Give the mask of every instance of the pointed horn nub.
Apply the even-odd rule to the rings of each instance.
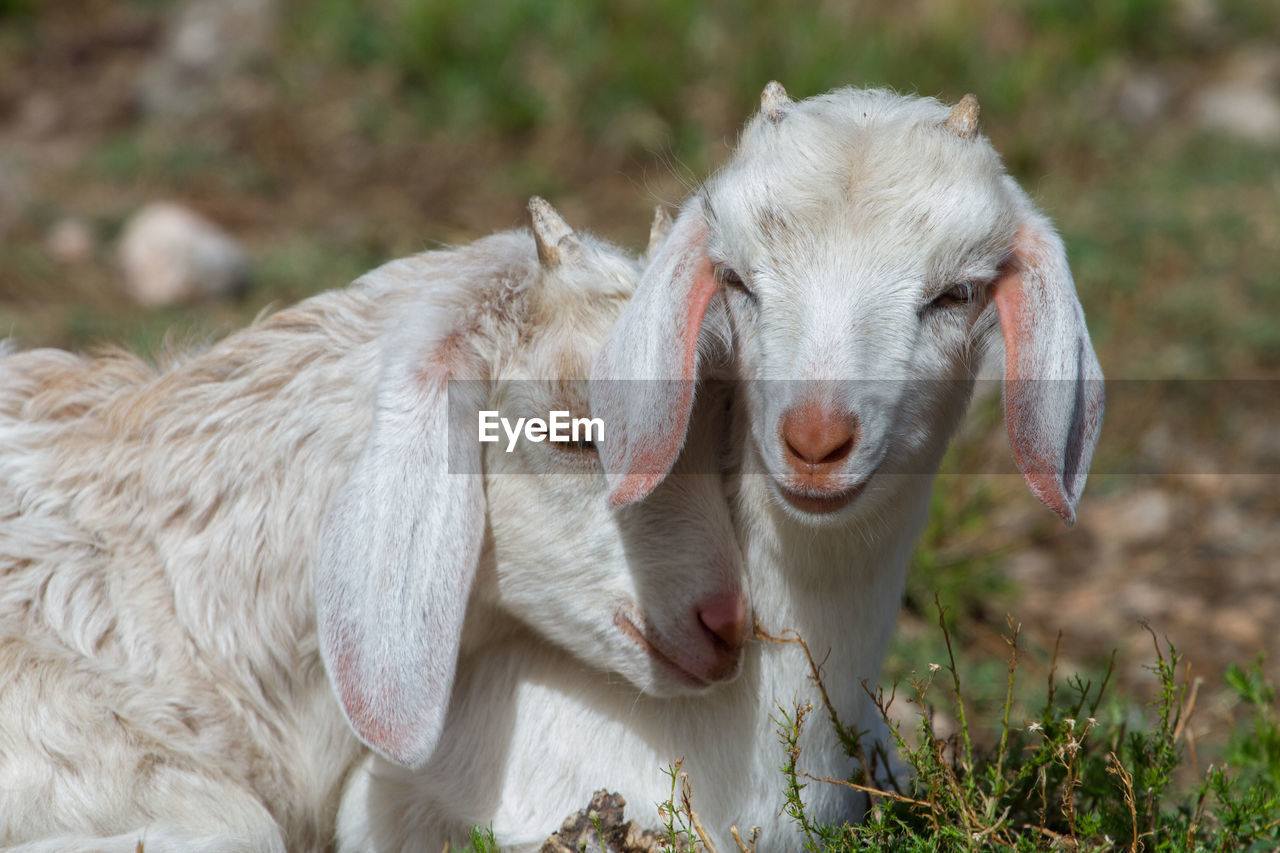
[[[672,227],[673,221],[665,206],[657,204],[651,226],[646,254],[651,255],[664,240]]]
[[[558,266],[581,249],[581,244],[573,230],[558,212],[550,204],[540,197],[532,196],[528,204],[538,257],[542,267],[549,269]]]
[[[765,87],[761,96],[761,111],[769,121],[776,124],[783,118],[792,102],[781,84],[776,81],[770,81]]]
[[[971,93],[965,95],[951,110],[944,124],[945,128],[963,138],[970,139],[975,137],[979,128],[980,107],[976,96]]]

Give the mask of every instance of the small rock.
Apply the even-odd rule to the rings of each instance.
[[[1280,144],[1280,48],[1239,50],[1231,56],[1215,79],[1200,90],[1192,99],[1192,110],[1201,126],[1219,130],[1246,141],[1269,145]]]
[[[57,261],[68,264],[81,263],[91,259],[96,249],[96,239],[92,228],[83,220],[68,216],[56,222],[47,234],[45,243],[49,252]]]
[[[559,830],[543,843],[539,853],[578,853],[583,850],[600,851],[604,853],[658,853],[663,847],[657,833],[640,829],[634,821],[624,821],[625,800],[619,795],[600,789],[593,796],[588,806],[567,819]]]
[[[137,213],[125,226],[119,249],[128,294],[141,306],[154,307],[179,304],[203,298],[217,298],[232,295],[247,283],[249,272],[248,259],[236,241],[209,220],[179,205],[168,203],[153,203]]]
[[[1264,88],[1247,84],[1226,83],[1200,90],[1194,101],[1194,111],[1201,126],[1222,131],[1239,139],[1262,144],[1280,144],[1280,98]]]
[[[1165,115],[1173,99],[1173,88],[1167,78],[1152,71],[1137,70],[1127,74],[1121,83],[1116,98],[1116,113],[1121,120],[1131,125],[1140,125],[1152,123]]]
[[[270,52],[277,24],[278,0],[188,0],[176,8],[160,51],[141,73],[139,88],[143,105],[152,115],[193,116],[217,102],[222,85]]]

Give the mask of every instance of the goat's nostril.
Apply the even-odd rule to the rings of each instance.
[[[853,449],[855,442],[854,438],[851,434],[844,442],[829,453],[820,460],[821,463],[832,463],[841,461],[849,456]]]
[[[702,602],[697,609],[698,619],[705,628],[731,650],[737,650],[745,644],[747,637],[747,608],[745,600],[741,595],[733,593],[724,593],[712,597]]]
[[[859,432],[859,424],[855,415],[835,411],[829,408],[813,404],[806,404],[789,410],[784,417],[781,431],[786,450],[793,462],[811,466],[828,466],[836,464],[849,457],[857,444]]]

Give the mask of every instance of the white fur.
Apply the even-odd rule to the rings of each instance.
[[[883,737],[882,724],[862,685],[874,687],[895,620],[910,552],[925,519],[934,473],[971,394],[974,368],[984,350],[1001,348],[994,290],[1031,290],[1001,304],[1051,307],[1011,322],[1015,378],[1060,380],[1069,396],[1022,391],[1009,407],[1011,437],[1027,446],[1019,462],[1037,495],[1070,520],[1101,419],[1100,376],[1057,236],[1004,171],[987,141],[947,129],[948,108],[933,100],[846,89],[796,104],[772,86],[733,159],[686,207],[650,263],[594,369],[593,412],[614,427],[602,445],[613,503],[644,507],[647,491],[663,481],[685,438],[701,436],[708,400],[689,393],[700,371],[698,333],[729,326],[736,378],[729,484],[755,618],[772,635],[794,630],[806,639],[822,666],[829,695],[846,726],[871,732],[868,748]],[[453,696],[450,714],[461,720],[482,713],[500,716],[511,733],[496,742],[472,735],[439,749],[422,772],[410,773],[374,759],[365,762],[343,802],[339,824],[343,851],[433,849],[471,824],[491,825],[504,847],[535,846],[561,816],[581,807],[593,785],[623,793],[635,818],[650,824],[670,789],[662,770],[683,756],[700,816],[722,850],[736,849],[728,828],[762,826],[759,851],[801,849],[803,840],[783,812],[783,754],[773,721],[802,701],[816,706],[801,743],[800,769],[816,776],[847,778],[855,765],[837,743],[800,647],[760,641],[748,644],[742,677],[703,696],[654,700],[625,684],[592,682],[578,663],[534,647],[472,668]],[[780,439],[781,417],[810,395],[858,415],[860,440],[832,477],[838,489],[861,485],[861,492],[843,507],[824,514],[796,508],[779,491],[789,480]],[[864,801],[846,788],[811,781],[802,793],[811,818],[822,823],[859,818]],[[961,279],[975,283],[973,303],[930,309],[933,297]],[[756,298],[714,284],[716,264],[738,269]],[[441,821],[444,814],[465,814],[461,825]]]
[[[1058,236],[1002,168],[998,156],[969,120],[956,133],[947,107],[932,99],[847,89],[794,104],[778,91],[766,90],[762,112],[749,123],[733,160],[688,204],[604,349],[598,373],[617,377],[620,366],[639,362],[650,376],[685,377],[641,331],[661,327],[673,315],[685,324],[682,300],[722,269],[739,271],[748,291],[726,286],[723,299],[733,336],[738,467],[729,480],[756,617],[769,633],[794,629],[807,640],[824,669],[829,696],[846,723],[880,735],[878,716],[861,684],[874,686],[897,612],[909,554],[926,517],[932,478],[971,394],[977,364],[987,349],[1007,352],[1006,414],[1016,459],[1035,495],[1071,523],[1102,418],[1102,379]],[[784,417],[814,401],[858,419],[857,443],[820,486],[811,486],[786,460]],[[694,779],[704,794],[703,816],[721,837],[731,823],[765,825],[765,850],[799,845],[778,813],[781,784],[776,772],[766,795],[739,792],[726,777],[705,773]],[[758,665],[764,690],[737,700],[755,706],[758,719],[805,696],[821,709],[796,649],[765,644],[749,651],[746,672]],[[852,768],[820,710],[807,729],[801,766],[819,776],[846,778]],[[725,739],[689,741],[688,754],[703,757],[744,749],[763,766],[780,759],[771,726],[763,725]],[[857,799],[837,786],[812,783],[803,792],[812,819],[829,823],[858,816]],[[647,440],[666,424],[622,407],[628,440]],[[797,506],[788,491],[848,501],[823,513]],[[971,284],[972,303],[939,305],[933,299],[961,281]],[[625,453],[606,443],[602,450],[611,476],[631,474]],[[668,292],[666,315],[655,320],[642,298],[650,292]],[[674,276],[660,265],[665,254],[684,257],[683,274]]]
[[[0,847],[41,850],[211,851],[324,850],[331,842],[340,793],[363,750],[343,717],[352,713],[350,688],[334,702],[320,648],[341,650],[342,630],[359,638],[363,657],[344,662],[347,686],[392,678],[408,705],[355,708],[359,734],[385,749],[378,732],[432,753],[455,676],[466,684],[507,655],[566,662],[584,678],[684,696],[737,673],[737,655],[718,648],[698,618],[699,601],[740,590],[740,562],[718,476],[672,477],[646,506],[611,511],[594,454],[531,443],[511,454],[487,447],[482,490],[473,431],[446,439],[436,386],[448,379],[471,379],[459,397],[523,416],[562,407],[585,410],[585,391],[568,380],[586,376],[599,343],[635,285],[636,261],[608,245],[583,236],[554,268],[541,266],[530,234],[510,231],[465,247],[391,262],[346,289],[322,295],[267,318],[198,354],[179,354],[161,371],[123,353],[89,359],[55,350],[20,351],[0,362]],[[482,709],[443,728],[444,750],[469,737],[500,743],[508,731],[498,709]],[[472,810],[459,807],[449,818],[464,826]],[[317,573],[320,632],[311,587]],[[406,671],[424,661],[435,670]]]

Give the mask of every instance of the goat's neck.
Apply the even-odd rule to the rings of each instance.
[[[930,473],[889,476],[873,486],[890,492],[879,496],[873,518],[818,526],[801,522],[787,513],[753,444],[748,440],[739,472],[730,481],[754,614],[759,632],[780,639],[797,634],[807,645],[815,663],[821,666],[828,696],[848,727],[875,728],[875,712],[864,693],[863,682],[873,690],[894,627],[912,549],[927,516],[930,491],[942,447],[930,454],[932,463],[918,468]],[[764,640],[759,653],[760,676],[777,700],[793,695],[818,702],[819,696],[809,681],[809,662],[796,644],[780,645]],[[830,728],[825,721],[814,725]]]
[[[572,813],[599,787],[624,793],[630,815],[648,825],[657,821],[651,806],[669,795],[671,781],[661,771],[685,756],[696,808],[723,848],[733,849],[728,826],[765,825],[761,850],[789,850],[795,831],[781,810],[784,779],[777,769],[784,755],[776,733],[780,711],[790,714],[794,700],[815,706],[802,739],[801,769],[816,776],[846,777],[853,764],[836,741],[802,649],[795,643],[750,642],[741,677],[699,696],[663,699],[641,695],[621,679],[594,671],[537,637],[518,632],[463,659],[442,744],[426,769],[415,773],[374,761],[363,772],[346,805],[352,849],[374,846],[359,834],[402,834],[424,850],[465,836],[469,825],[489,823],[513,849],[541,843],[553,816]],[[885,535],[868,541],[845,528],[813,529],[787,518],[769,494],[770,484],[750,460],[730,483],[745,545],[750,596],[761,630],[777,636],[792,628],[804,637],[823,672],[830,701],[847,728],[864,730],[872,727],[862,679],[873,682],[896,615],[907,557],[925,509],[929,477],[922,477],[900,504],[914,509],[902,519],[886,520]],[[803,793],[815,819],[834,822],[857,814],[856,798],[844,789],[814,783]],[[366,811],[366,801],[387,809],[375,817]]]

